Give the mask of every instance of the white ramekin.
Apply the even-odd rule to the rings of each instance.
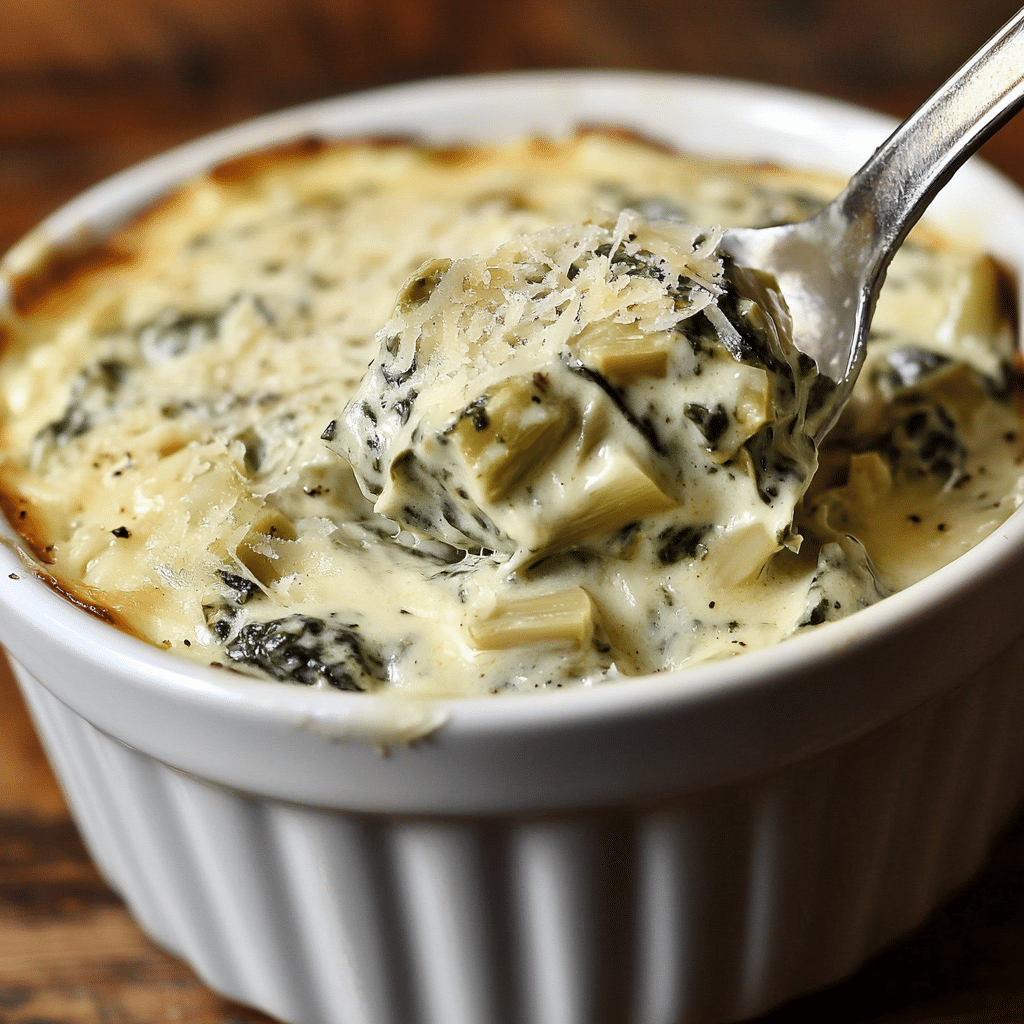
[[[316,692],[189,665],[118,632],[65,601],[34,575],[10,544],[0,546],[0,633],[90,851],[146,929],[221,992],[296,1024],[700,1024],[747,1017],[849,973],[869,955],[919,923],[935,904],[975,871],[1021,795],[1024,764],[1024,513],[1018,513],[979,546],[925,581],[856,615],[767,650],[708,667],[576,692],[413,704],[358,694]],[[675,76],[546,72],[417,84],[325,102],[260,119],[178,149],[109,180],[57,212],[7,259],[14,270],[44,246],[108,228],[186,176],[237,153],[312,132],[332,136],[405,133],[443,142],[565,131],[583,122],[626,125],[686,149],[848,173],[892,128],[881,116],[820,99],[751,85]],[[985,245],[1014,270],[1024,265],[1024,198],[993,171],[976,163],[961,171],[932,211],[940,226]],[[426,731],[418,743],[380,742]]]

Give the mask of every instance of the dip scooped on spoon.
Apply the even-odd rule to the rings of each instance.
[[[793,337],[798,349],[813,357],[821,371],[837,383],[833,394],[814,415],[813,434],[819,441],[837,419],[851,393],[865,356],[868,333],[878,294],[894,254],[931,201],[961,164],[1024,105],[1024,12],[1023,8],[882,144],[835,199],[807,221],[767,228],[729,230],[722,238],[722,248],[740,262],[772,274],[778,282],[793,319]]]
[[[355,468],[357,480],[377,511],[410,531],[474,552],[491,551],[506,559],[508,572],[569,548],[605,554],[635,545],[641,521],[658,516],[658,534],[671,544],[718,547],[726,576],[753,576],[784,543],[796,546],[792,513],[816,466],[815,449],[803,420],[822,383],[812,360],[793,347],[786,307],[771,276],[736,265],[718,249],[721,233],[624,212],[613,221],[556,227],[514,239],[484,256],[428,262],[406,283],[364,381],[324,439]]]

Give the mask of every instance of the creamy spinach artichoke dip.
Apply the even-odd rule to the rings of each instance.
[[[790,170],[695,160],[616,133],[589,131],[567,139],[440,149],[389,141],[299,145],[227,163],[185,186],[102,243],[75,257],[55,255],[14,273],[25,249],[7,260],[12,285],[0,369],[3,508],[54,586],[123,629],[187,658],[304,686],[428,695],[469,695],[587,685],[729,657],[856,611],[924,577],[989,535],[1022,501],[1024,441],[1013,382],[1014,345],[1004,282],[992,259],[919,228],[893,262],[875,317],[867,363],[843,418],[817,453],[809,434],[830,383],[791,345],[787,310],[771,278],[733,265],[715,249],[721,227],[801,220],[837,191],[835,182]]]

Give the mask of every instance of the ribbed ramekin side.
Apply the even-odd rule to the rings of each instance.
[[[91,730],[84,728],[82,720],[62,705],[17,662],[8,658],[34,722],[36,730],[74,816],[78,830],[95,864],[111,886],[120,892],[124,891],[126,880],[139,872],[137,867],[129,862],[134,854],[128,836],[125,842],[113,842],[111,838],[123,834],[123,825],[110,803],[105,790],[98,782],[96,742]]]
[[[1024,775],[1024,748],[1018,727],[1024,707],[1024,651],[1019,643],[1008,649],[967,683],[889,728],[900,731],[893,738],[907,748],[900,793],[900,828],[893,833],[889,864],[878,890],[877,907],[868,944],[876,947],[923,921],[938,899],[969,878],[981,865],[993,836],[1003,827],[1020,800]]]
[[[220,841],[219,856],[229,862],[239,851],[223,845],[231,830],[251,841],[256,831],[238,820],[252,810],[251,801],[225,793],[231,821],[227,822],[223,814],[206,814],[200,822],[181,805],[209,803],[219,792],[212,787],[198,786],[145,755],[99,732],[55,699],[16,663],[15,671],[89,851],[145,929],[163,945],[187,959],[222,991],[234,994],[250,991],[252,978],[264,978],[273,970],[262,950],[260,958],[236,956],[235,919],[232,906],[204,854]],[[260,905],[265,888],[276,880],[273,874],[251,882],[252,904]],[[241,861],[227,867],[241,881],[247,865]],[[249,859],[260,854],[258,835],[245,854]],[[245,963],[258,963],[248,978]]]
[[[306,1024],[418,1024],[421,1020],[411,988],[408,944],[387,845],[387,824],[371,817],[284,804],[266,804],[267,842],[274,847],[283,897],[282,915],[287,914],[300,938],[292,948],[296,974],[303,973],[312,1010],[305,1016],[293,1009],[276,1011],[282,1018]]]
[[[258,799],[182,774],[102,734],[59,702],[22,670],[18,675],[89,846],[144,926],[222,992],[297,1024],[702,1024],[749,1016],[848,974],[869,955],[922,921],[935,903],[978,869],[993,835],[1015,807],[1024,777],[1024,746],[1018,726],[1023,711],[1024,645],[1016,645],[955,691],[852,743],[745,783],[643,806],[505,818],[423,818],[348,813]]]
[[[892,865],[893,838],[903,827],[899,780],[908,766],[897,739],[885,730],[807,763],[792,765],[766,778],[653,809],[639,816],[637,837],[638,887],[634,962],[637,973],[631,1017],[649,1024],[690,1024],[739,1019],[760,1013],[792,996],[826,985],[855,969],[877,946],[875,894]]]
[[[854,743],[838,749],[814,769],[814,775],[829,774],[825,810],[814,831],[822,844],[815,858],[807,860],[822,876],[804,926],[774,964],[769,961],[765,988],[750,1014],[778,1002],[794,991],[818,988],[850,973],[865,959],[922,924],[938,904],[979,870],[995,835],[1003,828],[1020,801],[1024,784],[1024,747],[1017,724],[1024,709],[1024,648],[1018,642],[953,691]],[[774,888],[784,898],[786,885]],[[797,830],[787,829],[792,841]],[[798,850],[793,859],[799,870]]]

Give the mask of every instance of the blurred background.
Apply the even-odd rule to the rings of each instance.
[[[427,76],[536,68],[586,67],[649,69],[732,76],[816,91],[900,114],[907,113],[1018,7],[1018,0],[742,0],[736,4],[694,0],[505,0],[501,4],[458,0],[3,0],[0,54],[0,248],[4,248],[53,207],[88,184],[167,146],[245,117],[302,101]],[[1024,128],[1009,130],[988,154],[1001,166],[1024,177]]]

